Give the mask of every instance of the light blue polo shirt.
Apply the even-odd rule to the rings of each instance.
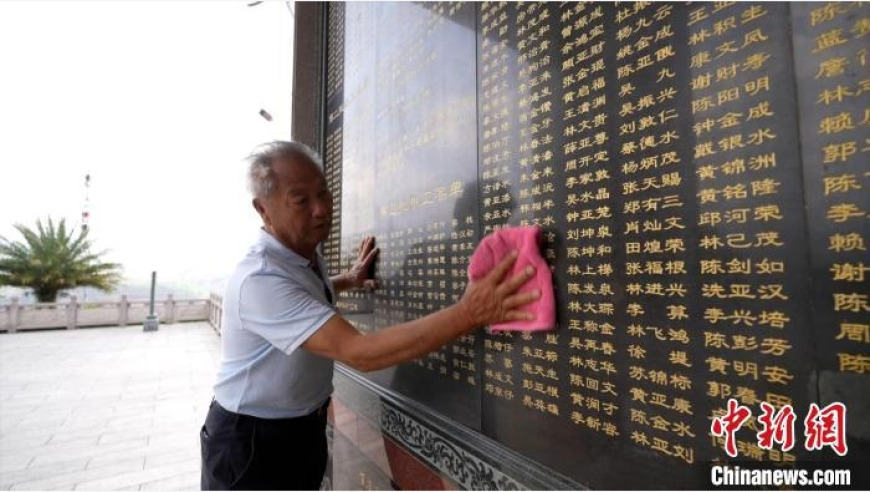
[[[222,407],[233,412],[264,418],[291,418],[308,414],[320,407],[332,393],[333,361],[306,351],[300,346],[337,312],[326,297],[324,285],[328,286],[334,300],[333,286],[328,278],[315,272],[311,262],[283,245],[266,231],[261,230],[258,240],[239,264],[228,282],[222,313],[222,359],[214,389],[215,398]],[[319,272],[327,272],[319,253],[317,259]]]

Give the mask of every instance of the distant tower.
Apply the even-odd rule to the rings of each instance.
[[[90,176],[89,172],[85,177],[85,184],[84,203],[82,213],[82,230],[87,231],[89,227],[89,198]]]
[[[87,232],[89,228],[89,197],[90,177],[89,173],[85,175],[84,188],[84,200],[82,214],[81,228],[83,232]],[[80,287],[79,295],[83,302],[87,300],[87,289],[84,287]]]

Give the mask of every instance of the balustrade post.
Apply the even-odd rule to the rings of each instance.
[[[77,324],[78,305],[77,300],[77,296],[72,295],[69,302],[66,307],[67,329],[75,329]]]
[[[168,294],[165,302],[166,310],[166,320],[167,324],[174,324],[176,321],[176,303],[172,294]]]
[[[209,322],[212,327],[216,328],[215,320],[216,302],[216,296],[211,293],[209,301]]]
[[[125,294],[121,296],[119,304],[119,326],[127,326],[129,319],[129,305],[128,296]]]
[[[9,333],[14,333],[20,325],[20,308],[21,310],[19,299],[18,297],[12,297],[11,300],[10,309],[9,313],[10,319],[9,318],[10,324]]]

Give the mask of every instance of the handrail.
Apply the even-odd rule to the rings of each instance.
[[[123,326],[142,323],[147,314],[148,300],[130,300],[123,294],[117,302],[112,300],[80,303],[74,294],[65,302],[21,304],[17,297],[11,298],[11,302],[0,304],[0,332],[13,333],[17,331],[54,328],[76,329],[82,327],[107,326]],[[170,324],[187,321],[211,321],[213,316],[215,297],[220,301],[219,297],[213,295],[207,299],[184,299],[176,300],[170,293],[165,300],[155,302],[156,313],[162,323]]]

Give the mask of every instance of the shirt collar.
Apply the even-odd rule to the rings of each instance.
[[[262,227],[259,232],[259,243],[266,248],[276,253],[281,257],[291,262],[291,264],[307,268],[311,267],[313,263],[289,248],[285,246],[273,236],[264,229]]]

